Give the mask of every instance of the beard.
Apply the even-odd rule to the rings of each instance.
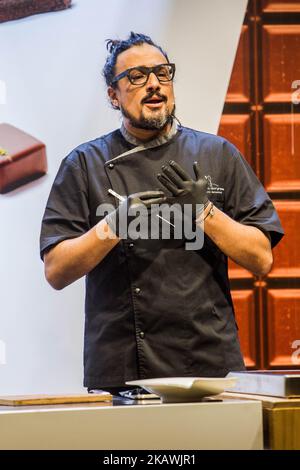
[[[167,106],[164,111],[152,112],[154,114],[151,116],[146,116],[142,109],[141,116],[138,120],[130,113],[124,108],[121,105],[120,110],[123,116],[129,120],[131,126],[139,129],[150,130],[163,130],[173,119],[175,111],[175,104],[171,112],[168,110]]]

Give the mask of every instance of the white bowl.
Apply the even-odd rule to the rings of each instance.
[[[189,402],[200,401],[205,397],[217,395],[228,389],[232,388],[236,385],[237,377],[214,378],[200,377],[171,377],[169,378],[161,378],[145,379],[125,382],[127,385],[131,385],[143,387],[150,392],[159,395],[164,403],[179,402]]]

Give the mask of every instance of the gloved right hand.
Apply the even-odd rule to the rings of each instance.
[[[166,202],[166,197],[162,190],[157,190],[155,191],[147,191],[135,193],[128,196],[122,201],[116,209],[108,214],[105,219],[111,230],[120,238],[126,238],[130,237],[130,233],[128,236],[128,228],[130,223],[139,215],[140,210],[142,215],[146,213],[149,218],[151,215],[151,205],[153,204],[157,205]]]

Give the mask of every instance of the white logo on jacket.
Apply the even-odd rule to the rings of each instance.
[[[205,175],[205,177],[208,182],[207,193],[210,194],[223,194],[224,190],[224,188],[219,186],[218,184],[212,182],[212,179],[210,175]]]

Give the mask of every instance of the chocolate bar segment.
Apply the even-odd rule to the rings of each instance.
[[[0,193],[5,193],[14,189],[47,173],[47,166],[46,149],[45,144],[30,135],[15,127],[3,122],[0,126]]]
[[[71,6],[72,0],[0,0],[0,23],[7,21],[14,20],[36,14],[41,13],[56,11],[65,9]]]

